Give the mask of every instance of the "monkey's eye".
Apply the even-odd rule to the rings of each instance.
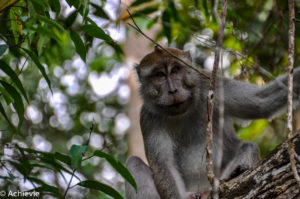
[[[166,74],[160,71],[157,72],[153,74],[155,75],[153,76],[158,77],[164,77],[165,75]]]
[[[174,66],[171,71],[171,74],[173,74],[177,73],[180,69],[180,67],[178,66]]]

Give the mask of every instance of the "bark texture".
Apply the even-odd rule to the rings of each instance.
[[[227,182],[221,182],[220,191],[220,198],[233,199],[237,199],[241,198],[246,199],[258,199],[262,198],[267,199],[300,199],[300,189],[294,176],[291,167],[288,150],[288,142],[286,141],[279,146],[267,157],[263,160],[259,162],[257,166],[249,170],[237,177]],[[295,149],[296,154],[300,157],[300,131],[297,131],[292,139]],[[296,164],[298,173],[300,173],[300,164],[299,159],[296,158]]]

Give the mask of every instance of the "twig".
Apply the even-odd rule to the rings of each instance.
[[[89,136],[87,141],[86,144],[88,147],[90,140],[91,136],[94,126],[94,119],[93,122],[90,128]]]
[[[82,161],[83,161],[87,160],[95,156],[93,155],[90,156],[82,159]]]
[[[72,174],[69,182],[66,190],[63,196],[63,198],[65,198],[67,193],[70,188],[71,183],[75,173],[76,169],[74,168],[72,172]]]
[[[174,54],[173,53],[162,46],[155,41],[143,32],[136,23],[129,10],[127,8],[127,11],[134,24],[134,25],[127,23],[127,24],[141,34],[153,43],[158,47],[169,54],[170,55],[184,64],[193,70],[199,73],[209,79],[210,79],[210,76],[202,71],[196,68],[190,64],[186,62]]]
[[[207,165],[206,163],[207,176],[210,183],[213,189],[213,192],[217,192],[212,194],[214,198],[218,198],[218,191],[219,187],[217,182],[217,184],[215,184],[215,177],[213,165],[212,149],[214,148],[212,147],[213,135],[212,125],[213,119],[213,113],[215,97],[216,84],[217,72],[219,64],[220,58],[220,52],[222,48],[223,43],[223,39],[225,24],[225,19],[227,8],[227,0],[224,0],[223,7],[221,15],[221,23],[219,27],[218,37],[216,45],[215,59],[214,61],[213,70],[211,74],[210,89],[209,87],[208,98],[207,120],[206,133],[206,148],[207,154],[206,159]]]
[[[67,194],[67,193],[70,188],[71,183],[76,171],[76,168],[73,168],[71,177],[66,190],[63,196],[63,198],[65,198]],[[89,143],[91,136],[94,126],[94,122],[93,122],[90,128],[89,136],[87,141],[85,145],[88,146],[89,144]],[[89,156],[91,157],[88,157],[84,159],[82,159],[82,161],[86,160],[94,156]],[[82,153],[82,156],[86,155],[84,154],[86,153]]]
[[[288,140],[288,149],[291,166],[294,176],[298,183],[300,189],[300,178],[297,169],[295,161],[295,151],[294,146],[292,141],[293,133],[293,127],[292,123],[293,119],[292,115],[293,107],[293,69],[294,65],[295,35],[295,15],[294,0],[290,0],[288,1],[289,7],[289,34],[288,38],[289,42],[288,57],[288,107],[287,118]]]

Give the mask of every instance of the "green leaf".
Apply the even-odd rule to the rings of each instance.
[[[85,32],[89,35],[93,37],[94,37],[105,40],[105,41],[110,43],[113,42],[113,39],[108,35],[99,27],[95,25],[89,24],[88,25],[84,25],[82,28],[83,31]]]
[[[58,198],[62,199],[64,198],[57,187],[52,186],[48,185],[45,183],[41,183],[41,181],[37,181],[33,180],[32,176],[30,179],[30,180],[40,184],[41,184],[43,185],[32,190],[31,190],[29,191],[33,191],[33,190],[39,192],[49,192],[54,196]],[[40,179],[35,178],[38,180]]]
[[[73,6],[78,9],[80,7],[81,3],[81,1],[79,0],[66,0],[70,7]]]
[[[45,79],[52,94],[52,92],[51,83],[47,75],[44,67],[40,62],[38,58],[33,52],[26,49],[22,48],[31,58],[33,61],[37,66]]]
[[[204,12],[206,16],[209,16],[210,14],[208,10],[208,5],[207,0],[203,0],[202,2],[202,6],[205,12]]]
[[[47,7],[49,6],[45,4],[48,4],[44,1],[38,0],[31,0],[30,2],[32,3],[35,10],[39,12],[44,13],[46,8]]]
[[[74,168],[79,169],[81,165],[83,154],[84,153],[87,151],[87,146],[77,145],[72,145],[70,150],[69,151],[69,156],[71,157],[71,161]]]
[[[10,6],[11,6],[17,2],[18,1],[12,0],[1,0],[0,3],[0,11],[2,11]]]
[[[8,45],[4,44],[0,44],[0,56],[4,54],[8,47]]]
[[[159,4],[155,4],[153,5],[145,7],[147,8],[137,10],[136,12],[132,13],[133,18],[134,17],[139,16],[148,16],[146,15],[150,14],[154,12],[157,12],[159,9]]]
[[[76,10],[74,11],[69,15],[65,21],[65,25],[67,28],[71,26],[72,26],[72,25],[76,19],[76,18],[78,14],[78,13]]]
[[[168,3],[168,5],[171,11],[173,19],[177,22],[181,21],[180,20],[180,18],[179,18],[177,10],[175,4],[173,0],[169,0]]]
[[[48,1],[52,10],[55,11],[57,16],[59,15],[61,9],[60,2],[59,0],[50,0]]]
[[[1,84],[0,87],[0,91],[3,96],[5,100],[7,105],[8,105],[13,102],[13,100],[9,93],[6,91],[4,87],[3,88]]]
[[[171,35],[171,27],[168,25],[166,24],[171,24],[170,15],[169,11],[168,10],[167,8],[163,13],[162,18],[163,22],[166,22],[164,23],[163,24],[164,29],[163,27],[163,29],[166,36],[168,40],[169,45],[170,43],[172,38]]]
[[[50,31],[52,30],[44,26],[38,25],[38,28],[35,30],[42,35],[46,36],[48,38],[52,38],[58,42],[58,43],[63,41],[62,40],[62,39],[55,34],[54,35],[53,31]]]
[[[18,43],[20,35],[21,35],[22,27],[22,26],[19,20],[19,16],[21,13],[20,9],[18,8],[11,8],[9,14],[9,16],[11,20],[11,27],[14,37],[16,44]]]
[[[111,187],[107,185],[96,181],[87,180],[79,183],[77,185],[84,187],[101,191],[111,196],[115,199],[123,199],[123,198],[116,190]]]
[[[93,13],[94,15],[100,17],[104,19],[109,19],[109,17],[103,9],[103,8],[97,5],[98,4],[90,3],[95,9],[95,11]]]
[[[0,69],[8,75],[12,80],[18,88],[22,94],[25,98],[28,103],[29,103],[29,101],[26,94],[25,89],[24,89],[22,84],[19,78],[18,77],[18,76],[6,63],[1,60],[0,61]]]
[[[62,154],[58,152],[57,151],[54,155],[55,159],[56,159],[68,165],[71,165],[72,163],[70,157],[64,154]]]
[[[105,158],[115,170],[135,188],[135,190],[137,190],[137,186],[135,181],[134,179],[126,167],[117,159],[113,156],[109,154],[103,152],[99,150],[97,150],[94,152],[94,156],[99,156],[97,157]]]
[[[64,32],[66,31],[63,26],[58,23],[54,20],[45,16],[44,16],[37,14],[36,13],[35,18],[41,20],[50,25],[55,27],[63,32]]]
[[[9,161],[9,163],[15,167],[20,173],[26,177],[29,175],[33,168],[32,166],[27,160],[23,160],[22,163],[18,163],[13,161]]]
[[[19,121],[18,127],[20,128],[22,124],[24,115],[24,106],[21,95],[18,92],[14,87],[7,83],[1,80],[0,81],[0,82],[3,86],[8,92],[12,97],[14,101],[13,104],[13,105],[17,112],[18,113]]]
[[[79,35],[75,31],[71,30],[70,31],[70,36],[75,45],[76,49],[76,51],[80,56],[83,61],[86,62],[86,49],[84,44]]]
[[[133,8],[133,6],[137,6],[144,3],[149,2],[151,2],[151,0],[138,0],[134,1],[131,5]]]
[[[85,23],[86,22],[89,11],[89,6],[88,1],[85,1],[83,5],[81,6],[80,10],[80,14],[81,14],[83,18],[83,22],[81,23]]]
[[[13,126],[6,114],[6,113],[2,104],[1,103],[0,101],[0,111],[2,115],[3,115],[5,119],[8,123],[9,125],[13,127]]]

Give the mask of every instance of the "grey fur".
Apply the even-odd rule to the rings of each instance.
[[[170,87],[167,81],[163,81],[159,84],[150,77],[139,76],[141,84],[141,92],[144,102],[141,112],[141,116],[140,120],[145,147],[146,155],[149,163],[149,167],[136,157],[130,157],[127,163],[127,167],[132,173],[138,185],[138,192],[137,195],[127,182],[126,185],[126,199],[144,199],[144,198],[155,199],[159,198],[166,199],[185,199],[189,198],[191,193],[197,192],[200,170],[200,187],[202,192],[211,189],[206,176],[205,163],[201,166],[205,145],[205,140],[207,109],[207,99],[209,84],[209,80],[198,74],[185,66],[176,77],[170,76],[173,85],[178,91],[177,95],[169,92]],[[284,75],[262,87],[247,83],[228,79],[224,79],[224,99],[225,105],[223,139],[223,153],[220,179],[228,179],[239,174],[238,171],[243,171],[252,167],[259,161],[259,151],[256,144],[243,141],[238,138],[234,129],[233,124],[234,118],[247,119],[270,118],[280,111],[286,106],[287,98],[287,75]],[[168,109],[160,108],[164,103],[168,107],[171,101],[176,101],[176,99],[187,99],[186,95],[192,99],[189,102],[187,110],[182,113],[173,112]],[[218,113],[218,92],[219,88],[217,88],[216,95],[216,103],[214,112],[213,125],[214,138],[213,141],[213,153],[217,151]],[[300,67],[294,71],[294,90],[296,102],[300,102],[298,97],[300,93]],[[167,61],[160,63],[165,67],[172,67],[172,58],[168,58]],[[140,65],[137,70],[143,70]],[[153,90],[157,91],[155,96]],[[214,157],[214,164],[217,162]],[[162,60],[166,58],[161,57]],[[146,63],[142,61],[141,64]]]

